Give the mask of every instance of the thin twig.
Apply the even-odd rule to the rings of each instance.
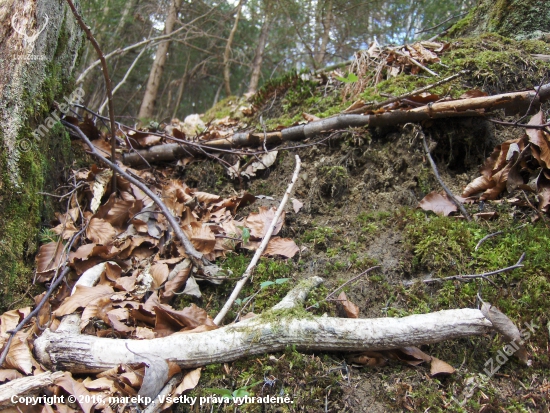
[[[301,165],[300,157],[296,154],[296,167],[290,183],[285,193],[270,225],[250,263],[240,279],[236,284],[232,293],[214,320],[215,324],[220,325],[229,310],[234,303],[243,287],[252,274],[255,267],[266,247],[288,200],[291,192],[297,180]]]
[[[327,300],[332,296],[342,289],[347,285],[352,282],[365,275],[371,271],[375,269],[382,268],[380,267],[382,266],[378,265],[369,268],[363,272],[349,280],[333,291],[326,296],[325,300]]]
[[[355,109],[348,111],[342,112],[348,114],[356,114],[365,112],[367,110],[373,110],[398,101],[405,99],[424,92],[448,82],[449,82],[469,72],[469,70],[463,70],[455,74],[439,81],[424,87],[411,91],[399,96],[393,97],[382,102],[371,105],[366,105],[360,108]]]
[[[431,31],[443,25],[454,18],[461,17],[469,13],[470,12],[464,12],[450,17],[442,22],[436,25],[416,32],[415,35],[416,35],[430,31]]]
[[[127,180],[135,185],[144,192],[152,199],[162,212],[171,226],[176,236],[180,241],[185,251],[196,266],[204,271],[208,271],[205,266],[209,266],[209,271],[211,275],[215,275],[217,269],[207,260],[203,256],[203,254],[196,250],[179,225],[176,219],[159,197],[144,184],[140,181],[121,169],[119,166],[102,156],[79,127],[62,120],[63,124],[77,133],[77,134],[89,147],[92,155],[99,159],[110,168],[116,171]]]
[[[446,281],[451,280],[456,280],[465,282],[481,278],[490,281],[487,277],[497,274],[511,271],[515,269],[523,267],[522,261],[524,260],[526,254],[524,252],[519,259],[516,264],[505,268],[485,273],[480,274],[458,275],[440,278],[433,278],[421,280],[422,283],[427,284]],[[416,281],[409,281],[404,283],[405,286],[411,286]]]
[[[432,75],[436,77],[440,76],[439,75],[422,64],[412,57],[405,54],[401,52],[396,49],[392,49],[396,54],[408,59],[415,65]]]
[[[457,206],[468,221],[471,221],[471,218],[461,202],[456,199],[456,198],[450,190],[445,184],[439,174],[438,170],[434,161],[431,155],[422,129],[418,126],[417,133],[422,139],[423,146],[427,157],[429,161],[435,176],[438,181],[446,193],[453,203]]]
[[[324,301],[341,301],[336,299],[331,299],[331,297],[350,283],[365,275],[371,271],[375,269],[382,268],[380,267],[382,266],[378,265],[369,268],[363,272],[347,281],[339,287],[338,288],[334,290],[325,297]],[[306,312],[307,311],[315,306],[310,306],[306,308]]]
[[[66,0],[79,25],[86,34],[88,39],[92,44],[98,55],[101,62],[102,70],[107,94],[109,114],[111,128],[111,159],[113,163],[116,163],[116,128],[114,110],[114,106],[112,100],[112,85],[110,77],[109,78],[108,68],[105,57],[98,43],[92,33],[89,27],[85,24],[73,3],[72,0]],[[117,189],[116,182],[116,174],[113,169],[111,192],[115,194]]]
[[[489,234],[484,237],[477,243],[475,248],[474,251],[477,251],[478,249],[484,241],[493,237],[501,234],[505,232],[503,231],[497,231],[497,232]]]

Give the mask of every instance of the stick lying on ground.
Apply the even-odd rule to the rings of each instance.
[[[166,206],[158,196],[145,185],[141,182],[122,170],[116,163],[110,161],[101,155],[80,128],[62,120],[63,124],[73,130],[88,146],[92,154],[106,165],[147,194],[155,203],[163,213],[171,226],[176,236],[180,241],[185,251],[196,266],[204,271],[206,275],[216,276],[220,269],[215,265],[204,259],[203,254],[196,250],[179,225],[177,221]]]
[[[536,90],[458,100],[438,102],[421,107],[406,111],[396,111],[373,115],[358,115],[344,114],[272,132],[250,132],[236,133],[230,137],[202,142],[202,149],[207,150],[232,149],[249,146],[276,145],[289,141],[301,140],[315,136],[322,132],[338,129],[354,127],[374,127],[401,124],[426,120],[454,117],[475,117],[484,116],[488,110],[504,109],[508,112],[520,112],[531,106],[536,107],[550,98],[550,84],[545,84]],[[144,159],[150,162],[170,161],[201,151],[184,144],[166,144],[154,146],[151,148],[124,155],[123,162],[129,165],[139,165],[144,163]]]
[[[66,328],[52,332],[47,328],[34,344],[38,360],[46,366],[75,373],[99,372],[121,364],[134,364],[158,358],[172,361],[184,368],[192,368],[213,363],[226,362],[253,355],[284,350],[285,346],[294,345],[299,350],[320,351],[358,351],[391,349],[483,334],[491,331],[492,323],[484,317],[480,310],[474,309],[448,310],[400,318],[350,319],[327,317],[314,317],[306,314],[302,317],[296,317],[302,310],[294,308],[302,304],[308,292],[323,281],[320,277],[313,277],[302,281],[277,305],[260,316],[210,331],[186,334],[176,334],[158,339],[144,340],[111,339],[78,334],[74,329]]]
[[[232,293],[214,320],[214,323],[218,325],[222,322],[229,310],[237,298],[242,288],[246,283],[263,253],[268,243],[280,217],[295,184],[296,183],[301,166],[301,161],[298,155],[295,155],[296,167],[290,183],[277,210],[274,215],[274,217],[261,243],[247,268],[243,274],[241,279],[237,282]]]

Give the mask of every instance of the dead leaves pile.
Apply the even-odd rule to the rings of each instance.
[[[30,324],[14,336],[5,364],[6,370],[0,370],[0,381],[11,380],[26,375],[38,375],[46,370],[32,357],[33,339],[47,327],[55,332],[64,316],[81,310],[80,333],[101,337],[147,339],[163,337],[176,333],[217,329],[207,312],[193,304],[181,310],[174,309],[169,303],[178,293],[201,297],[198,279],[220,284],[220,279],[211,279],[193,266],[179,240],[174,237],[166,218],[146,194],[121,176],[117,177],[118,196],[109,196],[112,171],[94,166],[88,170],[75,172],[75,189],[69,197],[67,212],[57,214],[57,224],[52,230],[54,240],[41,246],[36,259],[36,282],[50,282],[66,261],[72,271],[71,281],[62,284]],[[274,218],[275,208],[262,207],[242,218],[236,216],[238,211],[254,202],[256,198],[248,193],[225,198],[191,188],[180,180],[166,178],[162,173],[168,174],[168,169],[156,174],[125,168],[126,172],[143,181],[160,196],[196,249],[212,261],[238,249],[257,250]],[[51,387],[54,394],[86,394],[121,397],[142,394],[153,384],[145,366],[119,366],[119,368],[82,381],[75,381],[68,372]],[[277,236],[284,224],[284,212],[277,223],[263,255],[291,258],[299,251],[294,240]],[[3,347],[10,336],[7,332],[15,328],[30,312],[31,307],[9,311],[0,317],[0,341]],[[179,371],[179,367],[168,365],[164,361],[154,364],[162,367],[162,377],[152,380],[161,385]],[[72,411],[65,405],[43,411]],[[85,412],[93,411],[92,404],[79,406]],[[96,406],[106,412],[114,411],[108,405]],[[37,304],[43,295],[36,297]],[[117,411],[124,411],[122,404]],[[187,374],[182,380],[189,380]]]
[[[518,190],[527,191],[535,194],[538,199],[538,210],[544,213],[550,212],[550,135],[545,130],[527,128],[525,135],[517,139],[509,140],[496,147],[491,155],[485,162],[480,171],[481,175],[469,184],[464,190],[462,197],[469,197],[479,195],[479,200],[495,200],[506,191],[510,196]],[[547,124],[542,111],[531,118],[528,124],[540,127]],[[513,205],[528,206],[527,200],[516,197],[507,200]]]
[[[462,195],[455,198],[461,203],[473,203],[477,201],[490,201],[503,202],[498,199],[507,193],[509,198],[503,200],[513,205],[525,207],[533,207],[527,196],[521,197],[517,196],[518,191],[526,191],[533,194],[538,201],[537,209],[541,213],[550,213],[550,135],[543,128],[546,122],[542,111],[532,117],[528,124],[540,128],[527,128],[525,134],[520,138],[507,141],[495,147],[491,154],[480,169],[481,176],[475,179],[464,188]],[[444,194],[433,191],[424,197],[418,206],[427,211],[431,211],[439,215],[447,216],[458,210],[457,206]],[[473,215],[477,218],[490,219],[496,217],[496,212],[482,212]]]
[[[438,56],[450,47],[450,43],[440,42],[432,42],[424,41],[398,47],[384,46],[380,46],[375,40],[367,50],[356,52],[354,61],[350,67],[349,71],[357,75],[359,79],[355,82],[351,82],[346,84],[342,91],[342,96],[346,99],[352,99],[359,95],[367,87],[374,86],[382,81],[396,76],[402,73],[417,74],[424,70],[421,66],[441,61]],[[410,99],[417,99],[426,100],[430,95],[423,96],[417,96]],[[431,101],[431,97],[427,102],[419,102],[425,104]]]

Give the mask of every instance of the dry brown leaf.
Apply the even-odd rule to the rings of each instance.
[[[443,361],[434,357],[431,357],[430,368],[430,375],[433,377],[439,375],[448,375],[452,374],[456,371],[454,367]]]
[[[261,239],[265,236],[275,216],[276,208],[269,208],[261,206],[258,213],[252,213],[245,219],[244,224],[249,229],[252,236]],[[281,228],[283,224],[285,216],[284,211],[276,224],[275,229],[272,235],[277,235]]]
[[[108,222],[103,219],[94,217],[90,221],[88,226],[86,230],[86,235],[93,243],[105,245],[110,243],[114,237],[117,233],[113,226]]]
[[[304,204],[300,201],[294,198],[292,198],[292,204],[294,212],[297,213],[300,211]]]
[[[299,252],[299,248],[292,239],[288,238],[273,237],[269,241],[263,255],[270,256],[280,255],[286,258],[292,258],[295,254]]]
[[[0,316],[0,335],[5,336],[7,332],[16,328],[20,321],[22,321],[31,311],[30,307],[24,307],[26,308],[11,310],[4,313]]]
[[[489,220],[496,218],[498,215],[498,213],[494,211],[490,212],[483,212],[474,214],[474,216],[476,219]]]
[[[157,264],[152,265],[150,269],[150,274],[153,279],[153,283],[151,287],[157,289],[161,287],[167,279],[170,271],[169,270],[168,265],[164,264]]]
[[[216,243],[215,235],[211,230],[209,226],[200,222],[192,222],[192,223],[182,228],[184,232],[188,237],[191,241],[196,249],[200,252],[204,254],[209,253],[213,251]]]
[[[320,118],[316,116],[304,112],[303,111],[302,116],[306,121],[311,122],[317,121],[321,119]]]
[[[75,396],[76,400],[84,412],[85,413],[90,413],[93,408],[95,399],[92,395],[81,382],[74,380],[70,372],[65,372],[63,375],[55,380],[55,384],[61,387],[71,395]]]
[[[421,200],[419,205],[423,210],[428,211],[432,211],[439,215],[448,216],[449,214],[458,210],[457,206],[450,200],[447,197],[442,195],[435,191],[432,191]]]
[[[542,166],[547,169],[550,168],[550,142],[547,135],[543,130],[537,129],[526,129],[526,132],[529,137],[529,141],[540,149],[539,155],[539,160]],[[528,123],[530,125],[539,126],[545,123],[544,112],[541,111],[532,117]]]
[[[131,218],[143,209],[143,201],[128,201],[117,199],[114,193],[105,204],[100,207],[94,217],[103,219],[115,227],[122,228],[126,227]]]
[[[271,151],[261,156],[259,161],[254,162],[248,166],[245,170],[241,172],[241,175],[248,177],[252,177],[256,176],[256,172],[266,169],[273,165],[276,160],[279,151]]]
[[[482,175],[473,181],[465,187],[462,193],[462,197],[468,197],[477,193],[482,192],[486,190],[495,186],[495,182],[486,177],[487,176]]]
[[[86,389],[93,391],[107,390],[111,392],[116,392],[116,387],[113,380],[106,377],[102,377],[95,380],[87,380],[89,379],[84,380],[82,384],[84,385]]]
[[[18,371],[14,369],[0,369],[0,383],[17,379],[23,377],[23,375]]]
[[[155,327],[155,332],[158,338],[186,329],[192,329],[202,325],[211,326],[215,326],[212,320],[204,310],[193,304],[179,311],[174,310],[170,307],[166,305],[160,304],[159,306],[155,306],[154,308],[156,316]]]
[[[339,295],[338,298],[338,305],[341,306],[345,313],[348,319],[349,318],[358,318],[359,316],[359,307],[347,299],[346,293],[342,291]]]
[[[48,272],[56,269],[60,266],[62,262],[63,244],[56,242],[51,242],[41,246],[39,250],[38,254],[36,258],[37,273],[39,274]]]
[[[135,332],[135,337],[139,339],[151,339],[155,338],[155,334],[152,329],[145,327],[141,327],[137,326]]]
[[[66,299],[58,309],[54,311],[55,316],[60,317],[74,312],[79,308],[83,308],[95,302],[96,300],[113,295],[114,291],[109,285],[98,285],[94,287],[89,287],[78,285],[75,293]]]
[[[471,89],[462,94],[459,98],[460,99],[465,99],[481,97],[488,96],[488,94],[478,89]]]
[[[182,394],[186,391],[194,389],[197,385],[199,381],[201,376],[201,372],[202,368],[199,368],[192,370],[185,375],[182,381],[176,388],[172,393],[175,398]]]
[[[28,375],[33,374],[33,367],[39,365],[34,359],[27,341],[28,334],[22,331],[18,331],[14,336],[6,358],[6,362],[5,363],[6,367],[16,369]]]

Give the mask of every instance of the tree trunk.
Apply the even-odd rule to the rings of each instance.
[[[62,126],[51,118],[47,125],[44,119],[54,112],[53,101],[64,102],[63,96],[69,98],[75,89],[70,80],[83,40],[80,28],[65,3],[57,0],[1,0],[0,5],[0,47],[0,265],[0,312],[28,288],[33,263],[26,257],[31,257],[36,250],[37,234],[44,210],[51,201],[43,198],[38,193],[56,186],[56,180],[62,176],[65,165],[70,165],[70,138]]]
[[[226,44],[223,60],[224,70],[224,83],[227,97],[231,95],[230,78],[230,57],[232,44],[235,34],[237,30],[239,20],[242,7],[246,0],[240,0],[240,1],[237,7],[237,11],[234,24],[231,31]]]
[[[270,26],[272,21],[271,10],[271,2],[268,0],[266,2],[266,7],[265,18],[262,26],[255,53],[254,59],[252,65],[252,72],[249,86],[248,91],[249,94],[255,93],[257,89],[259,82],[264,52],[267,41]]]
[[[473,8],[467,17],[458,22],[451,30],[450,34],[454,36],[475,35],[487,32],[493,32],[516,40],[533,39],[546,39],[550,40],[550,10],[547,0],[481,0],[477,7]]]
[[[322,67],[322,63],[323,63],[330,38],[330,31],[332,27],[333,19],[333,0],[329,0],[326,4],[326,8],[320,12],[324,14],[321,20],[322,32],[319,45],[317,50],[314,56],[314,62],[315,68]]]
[[[145,92],[139,112],[138,117],[142,119],[152,118],[154,112],[156,100],[167,57],[168,50],[170,45],[170,41],[161,42],[158,47],[155,58],[152,65]],[[182,0],[172,0],[166,21],[164,33],[169,35],[173,30],[173,28],[177,18],[178,9],[180,8]]]

